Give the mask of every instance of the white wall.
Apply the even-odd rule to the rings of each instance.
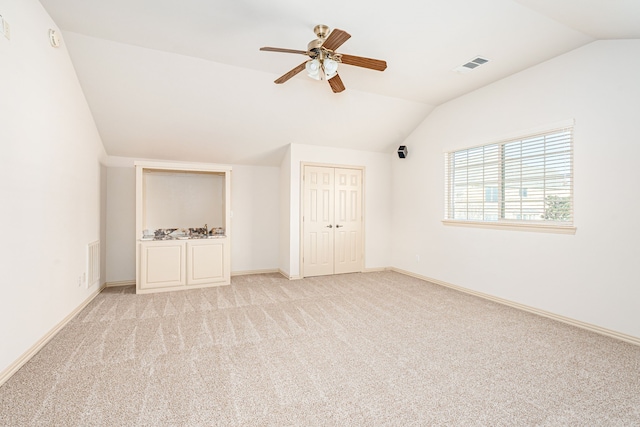
[[[638,276],[640,224],[634,216],[640,209],[640,170],[637,166],[640,150],[638,141],[640,109],[640,40],[595,42],[438,107],[406,141],[410,153],[406,160],[393,160],[393,266],[415,273],[634,336],[640,337],[640,283]],[[498,140],[504,135],[567,119],[575,119],[575,235],[568,235],[445,226],[441,223],[444,210],[444,151]]]
[[[107,275],[106,274],[107,269],[106,264],[106,242],[107,228],[106,224],[107,212],[107,168],[105,164],[101,162],[100,169],[100,240],[101,244],[100,249],[100,282],[105,284]]]
[[[291,200],[291,145],[289,145],[282,160],[280,168],[280,207],[279,238],[280,243],[279,252],[279,269],[285,276],[290,276],[291,267],[290,246],[290,220],[291,210],[290,206]]]
[[[365,269],[387,268],[390,264],[391,208],[389,203],[391,187],[391,154],[296,144],[291,144],[290,178],[289,222],[287,226],[289,237],[289,251],[287,255],[290,267],[289,272],[290,277],[295,278],[300,276],[300,219],[301,187],[301,166],[303,162],[365,167],[364,183],[365,187],[364,195],[365,207]]]
[[[135,265],[135,209],[136,204],[135,187],[135,170],[132,159],[130,167],[107,167],[107,216],[106,220],[107,234],[107,243],[106,247],[107,257],[106,262],[107,266],[106,279],[107,283],[134,281],[136,272]]]
[[[59,49],[51,47],[48,40],[48,29],[58,29],[37,0],[23,0],[2,2],[1,16],[11,25],[11,41],[0,36],[0,139],[3,145],[0,160],[0,222],[3,226],[0,266],[2,277],[0,289],[0,374],[5,371],[68,315],[85,301],[99,286],[78,286],[78,280],[86,270],[86,244],[101,238],[101,159],[106,155],[63,41]]]
[[[232,212],[231,263],[232,274],[237,273],[278,269],[279,239],[278,231],[280,206],[279,167],[233,165],[231,176],[231,208]],[[135,281],[135,171],[133,158],[109,157],[108,161],[107,218],[107,282]]]
[[[278,269],[279,259],[279,220],[280,205],[279,168],[275,167],[247,166],[234,165],[232,172],[231,191],[232,227],[231,256],[232,272],[236,273]]]

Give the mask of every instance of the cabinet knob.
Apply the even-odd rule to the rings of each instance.
[[[336,228],[340,228],[344,226],[342,225],[336,225]]]
[[[331,225],[325,226],[328,228],[333,228],[333,225],[329,224]]]

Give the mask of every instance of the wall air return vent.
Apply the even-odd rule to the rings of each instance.
[[[451,70],[460,73],[467,73],[473,70],[482,65],[486,64],[489,60],[483,57],[478,56],[473,59],[462,65],[457,67]]]

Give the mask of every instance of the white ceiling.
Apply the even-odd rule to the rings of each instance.
[[[63,41],[68,49],[108,154],[115,156],[243,164],[278,165],[288,143],[301,143],[392,153],[435,106],[600,38],[640,38],[640,0],[399,0],[375,3],[368,0],[305,2],[293,0],[135,0],[39,0],[63,32]],[[337,52],[387,60],[388,68],[383,73],[341,64],[339,72],[347,90],[339,94],[332,93],[327,83],[311,80],[302,73],[280,86],[272,81],[305,60],[302,55],[258,51],[262,45],[303,50],[314,37],[313,27],[320,23],[345,30],[353,35]],[[466,75],[451,70],[479,55],[490,59],[489,63]]]

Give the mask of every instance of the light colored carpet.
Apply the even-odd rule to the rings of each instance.
[[[396,273],[382,272],[344,275],[289,281],[275,274],[234,277],[231,286],[151,295],[135,295],[133,287],[106,289],[0,389],[0,426],[177,426],[248,425],[265,426],[438,426],[528,426],[533,425],[640,426],[640,347],[583,330]]]

